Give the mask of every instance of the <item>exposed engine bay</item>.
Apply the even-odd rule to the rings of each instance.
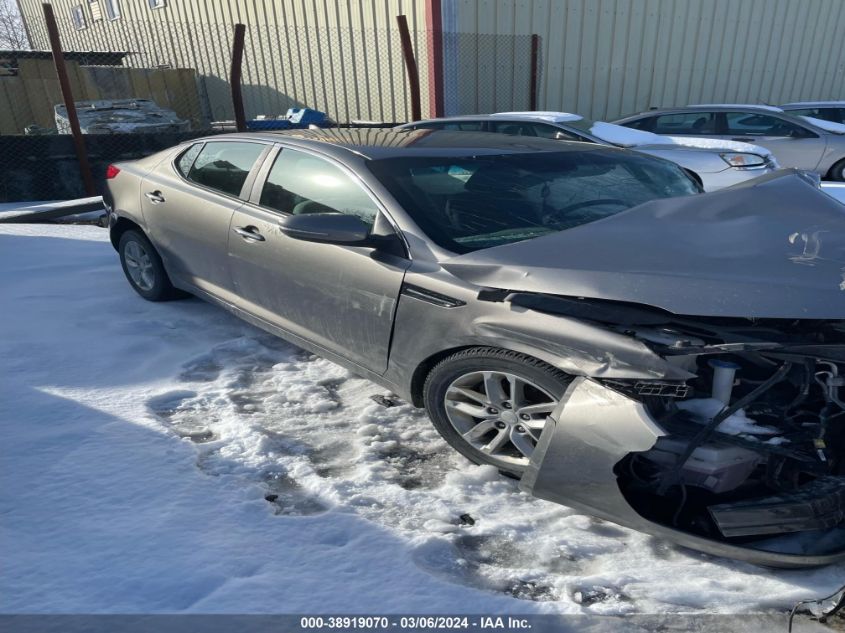
[[[680,317],[619,303],[607,306],[617,323],[609,327],[639,340],[689,378],[685,380],[576,378],[540,442],[521,486],[535,495],[583,508],[620,523],[661,534],[698,549],[777,566],[819,565],[845,555],[845,321],[829,321]],[[563,312],[575,300],[554,300],[542,307]],[[511,295],[510,300],[539,306],[537,297]],[[612,468],[613,485],[603,482],[602,463]],[[581,306],[600,314],[595,301],[584,301]],[[573,471],[586,469],[592,474],[571,476]]]

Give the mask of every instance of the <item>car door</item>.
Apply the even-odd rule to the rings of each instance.
[[[825,153],[827,141],[825,137],[788,119],[767,113],[743,111],[723,112],[719,138],[757,144],[770,150],[782,167],[790,167],[812,171],[816,170]]]
[[[234,211],[243,204],[242,194],[249,186],[249,176],[262,154],[271,149],[272,145],[256,142],[222,140],[196,143],[180,154],[172,164],[162,165],[142,181],[141,201],[144,218],[151,236],[172,278],[226,300],[234,298],[227,257],[230,222]]]
[[[376,251],[369,247],[314,243],[289,237],[280,231],[279,220],[288,215],[306,213],[345,213],[355,215],[371,226],[385,226],[384,211],[353,173],[325,156],[283,146],[268,159],[249,202],[233,213],[229,241],[229,265],[241,307],[261,319],[376,373],[383,373],[386,369],[395,308],[409,259]]]

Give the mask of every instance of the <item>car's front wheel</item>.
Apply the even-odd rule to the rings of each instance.
[[[829,175],[832,180],[841,182],[845,181],[845,158],[836,163],[830,170]]]
[[[126,277],[133,289],[141,296],[150,301],[163,301],[176,298],[181,295],[172,285],[163,266],[161,259],[153,245],[145,235],[139,231],[133,230],[128,230],[120,236],[118,248],[121,264]]]
[[[472,348],[456,353],[437,364],[428,375],[424,388],[424,400],[427,411],[435,427],[450,445],[475,463],[492,465],[503,471],[519,476],[526,468],[548,417],[557,406],[570,380],[566,374],[536,359],[511,351],[493,348]]]

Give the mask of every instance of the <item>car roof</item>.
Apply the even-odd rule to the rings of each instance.
[[[209,137],[205,140],[225,139],[234,140],[261,140],[267,142],[286,141],[306,148],[317,149],[337,157],[347,157],[351,153],[367,159],[380,159],[404,156],[417,156],[424,157],[515,154],[521,153],[581,151],[617,151],[611,148],[558,140],[487,133],[442,131],[438,130],[404,130],[369,128],[323,128],[317,129],[227,134]]]
[[[624,117],[659,114],[666,113],[697,112],[702,110],[717,111],[734,111],[738,110],[777,113],[785,113],[782,109],[778,107],[758,104],[717,104],[695,104],[691,105],[674,107],[656,108],[641,112],[635,115],[631,115]]]
[[[804,102],[794,102],[782,105],[780,109],[800,109],[810,107],[845,107],[845,101],[808,101]]]
[[[499,120],[506,119],[536,121],[541,121],[551,123],[564,123],[584,120],[582,116],[571,113],[552,111],[515,111],[511,112],[502,112],[487,114],[461,115],[421,120],[399,126],[403,127],[417,125],[422,123],[441,122],[453,122],[487,120]]]

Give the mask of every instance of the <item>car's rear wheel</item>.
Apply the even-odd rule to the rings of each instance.
[[[173,287],[156,250],[147,237],[137,230],[128,230],[121,235],[118,248],[121,264],[126,277],[133,289],[141,296],[150,301],[163,301],[177,298],[181,294]]]
[[[829,175],[832,180],[841,182],[845,181],[845,158],[836,163],[830,170]]]
[[[519,353],[493,348],[473,348],[456,353],[437,364],[428,375],[424,388],[424,400],[427,411],[435,427],[450,445],[475,463],[492,465],[507,473],[521,475],[527,466],[548,417],[557,406],[570,379],[566,374],[538,360]]]

